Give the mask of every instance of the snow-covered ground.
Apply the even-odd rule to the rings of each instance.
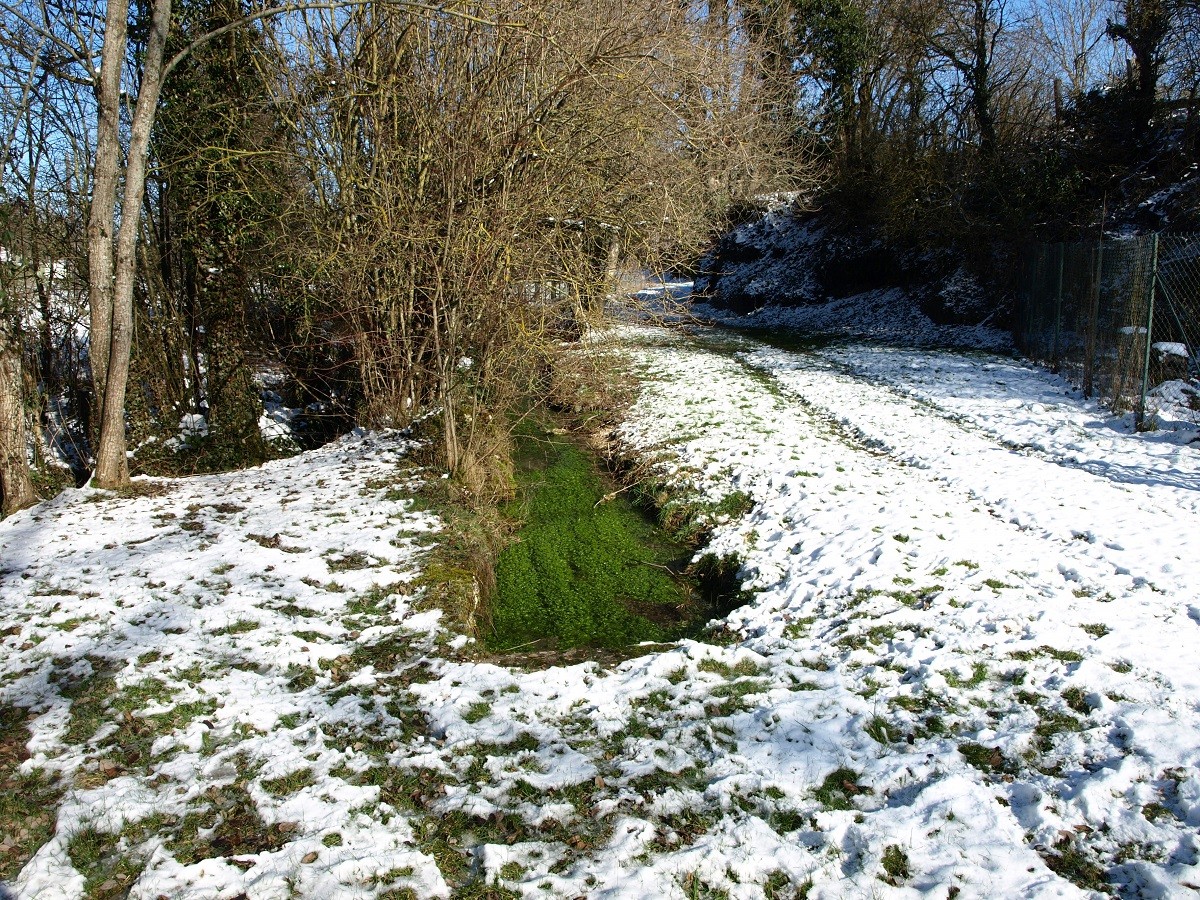
[[[8,882],[16,897],[127,896],[149,898],[484,896],[472,879],[494,883],[497,897],[1074,897],[1105,886],[1128,897],[1188,897],[1200,890],[1200,569],[1192,544],[1200,525],[1200,467],[1190,431],[1137,435],[1054,377],[1001,356],[845,344],[796,353],[731,335],[623,327],[593,347],[639,375],[644,388],[619,433],[681,490],[717,500],[739,490],[755,501],[749,515],[717,527],[710,551],[739,556],[753,597],[705,641],[654,648],[609,670],[594,663],[523,672],[486,663],[440,624],[422,559],[440,524],[412,495],[433,474],[412,468],[401,435],[363,435],[251,471],[161,483],[138,498],[75,490],[0,523],[0,707],[29,709],[19,773],[61,796],[50,837]],[[21,853],[13,824],[0,822],[0,854]]]

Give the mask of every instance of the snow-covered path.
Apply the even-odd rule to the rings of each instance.
[[[0,783],[42,798],[54,814],[41,841],[0,820],[0,865],[35,854],[5,878],[17,897],[280,898],[483,896],[570,897],[1080,897],[1101,889],[1132,897],[1195,897],[1200,880],[1200,562],[1188,546],[1200,523],[1200,463],[1186,433],[1135,435],[1051,376],[997,356],[843,346],[789,353],[731,335],[621,328],[593,347],[640,376],[642,390],[619,434],[678,494],[718,516],[710,553],[738,556],[753,596],[706,639],[655,648],[610,670],[593,663],[525,672],[486,663],[438,620],[436,581],[423,559],[440,523],[409,498],[437,475],[412,466],[399,435],[360,436],[251,471],[159,484],[149,496],[121,498],[78,490],[0,523]],[[731,521],[717,512],[738,491],[754,502],[747,516]]]
[[[994,795],[1044,855],[1085,847],[1129,892],[1190,894],[1197,882],[1195,826],[1200,825],[1200,566],[1190,546],[1200,524],[1200,459],[1183,434],[1136,436],[1052,375],[994,356],[849,346],[808,353],[786,352],[714,334],[700,345],[655,339],[638,354],[654,395],[642,397],[647,414],[630,422],[626,434],[637,445],[665,447],[696,483],[717,495],[731,482],[757,501],[751,515],[718,534],[713,549],[740,555],[757,597],[730,617],[765,648],[806,626],[807,649],[830,663],[848,707],[864,697],[891,739],[879,759],[934,757],[947,772],[970,773],[960,747],[995,749],[975,783],[997,782]],[[1165,795],[1188,799],[1174,812],[1168,836],[1158,806]],[[941,721],[934,735],[920,717],[932,707]],[[997,896],[1027,893],[1031,886],[1011,884]]]

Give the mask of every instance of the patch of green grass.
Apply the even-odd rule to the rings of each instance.
[[[1035,740],[1034,745],[1041,753],[1047,753],[1052,749],[1054,737],[1059,734],[1069,732],[1077,732],[1082,730],[1082,723],[1078,718],[1066,712],[1050,710],[1043,710],[1040,715],[1040,720],[1034,729]]]
[[[472,703],[463,714],[463,720],[470,724],[474,724],[480,721],[489,715],[491,711],[491,704],[486,701],[478,701]]]
[[[522,877],[525,872],[525,867],[521,864],[515,861],[509,861],[502,866],[499,871],[500,877],[506,880],[516,880]]]
[[[716,715],[727,716],[748,707],[747,697],[756,694],[762,693],[769,688],[769,682],[762,679],[750,678],[742,678],[717,686],[711,691],[706,705],[716,703]]]
[[[790,639],[796,639],[806,634],[810,626],[816,622],[816,617],[804,617],[796,619],[787,625],[784,630],[784,636]]]
[[[1016,772],[1016,766],[997,748],[989,747],[975,743],[968,742],[958,745],[958,751],[969,764],[986,773],[1002,773],[1011,774]]]
[[[20,772],[20,766],[28,757],[27,745],[30,735],[27,725],[30,715],[27,710],[10,706],[0,706],[0,882],[12,879],[54,832],[56,825],[56,813],[63,791],[56,782],[41,770],[26,774]]]
[[[835,642],[837,646],[852,650],[862,649],[868,646],[873,646],[885,643],[892,640],[899,630],[896,625],[876,625],[864,631],[845,635]]]
[[[915,607],[928,608],[934,597],[944,589],[942,585],[934,583],[927,586],[905,591],[896,590],[888,593],[899,602],[909,607]]]
[[[881,744],[887,745],[895,742],[898,738],[898,733],[892,728],[884,717],[876,715],[871,718],[864,730],[872,739]]]
[[[60,682],[58,687],[61,694],[72,701],[69,722],[64,738],[67,743],[81,743],[89,739],[105,721],[109,702],[117,690],[114,679],[102,662],[91,674],[78,679]]]
[[[766,900],[792,900],[802,895],[787,874],[781,870],[776,870],[769,875],[762,886]]]
[[[347,601],[346,606],[347,613],[351,615],[364,615],[377,616],[385,614],[390,608],[389,597],[395,594],[408,594],[408,586],[402,582],[392,585],[375,585],[362,594]]]
[[[744,658],[734,665],[730,665],[722,660],[710,657],[700,661],[697,668],[703,672],[708,672],[720,675],[726,678],[753,676],[760,674],[762,670],[752,659]]]
[[[921,694],[919,695],[899,695],[891,698],[891,703],[896,706],[909,712],[916,713],[922,713],[928,711],[936,705],[936,700],[931,694]]]
[[[364,553],[357,551],[350,551],[339,555],[333,554],[326,554],[326,565],[330,572],[337,572],[358,570],[375,566],[376,562]]]
[[[716,506],[716,512],[732,519],[740,518],[752,510],[754,505],[753,499],[748,493],[738,490],[724,496]]]
[[[1087,698],[1086,692],[1078,686],[1070,686],[1061,693],[1064,700],[1071,709],[1081,715],[1086,716],[1091,713],[1092,707]]]
[[[972,665],[972,675],[966,679],[962,678],[956,673],[952,671],[942,672],[943,677],[949,687],[956,689],[965,689],[976,688],[985,681],[988,675],[988,669],[985,663],[979,662]]]
[[[303,788],[311,786],[316,783],[314,775],[310,768],[305,767],[282,776],[271,779],[265,779],[260,783],[263,789],[274,796],[282,798],[290,796]]]
[[[254,620],[244,619],[214,630],[209,633],[216,636],[233,635],[246,633],[260,628],[260,623]]]
[[[206,805],[203,809],[190,813],[167,831],[165,846],[182,865],[191,865],[207,859],[275,851],[291,840],[295,829],[295,823],[277,823],[268,826],[262,819],[246,788],[247,773],[243,772],[233,784],[212,788],[203,795]]]
[[[1111,632],[1111,628],[1103,623],[1091,623],[1087,624],[1081,624],[1079,627],[1093,637],[1099,639]]]
[[[1013,586],[994,578],[988,578],[984,580],[984,584],[993,590],[998,592],[1005,589],[1011,589]]]
[[[1165,818],[1174,818],[1174,813],[1164,804],[1157,802],[1152,802],[1143,806],[1141,811],[1144,818],[1153,823]]]
[[[289,665],[286,674],[288,678],[287,686],[291,690],[296,692],[306,690],[314,686],[318,675],[309,667],[293,663]]]
[[[1052,871],[1083,889],[1111,893],[1109,883],[1104,870],[1094,863],[1078,845],[1073,837],[1065,836],[1054,845],[1054,852],[1046,852],[1042,854],[1047,866]]]
[[[886,847],[882,857],[882,866],[884,874],[879,877],[886,883],[893,886],[899,886],[911,876],[911,864],[907,853],[901,846],[893,844]]]
[[[85,878],[84,895],[87,900],[115,900],[126,897],[144,867],[144,861],[134,855],[118,850],[119,837],[87,829],[74,836],[68,846],[68,853],[72,864]]]
[[[873,793],[872,789],[859,783],[859,773],[843,766],[827,775],[820,786],[814,790],[814,798],[829,810],[849,810],[854,808],[853,797],[860,795],[869,795]]]
[[[1057,649],[1048,645],[1043,645],[1032,650],[1016,651],[1010,654],[1011,658],[1022,661],[1029,661],[1038,657],[1049,657],[1066,663],[1077,663],[1083,660],[1083,655],[1075,651]]]

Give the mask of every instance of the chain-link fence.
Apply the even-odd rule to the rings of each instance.
[[[1018,347],[1029,357],[1043,362],[1081,385],[1086,394],[1105,397],[1117,413],[1135,410],[1139,428],[1152,427],[1156,415],[1200,423],[1200,235],[1155,234],[1080,243],[1031,246],[1018,273],[1014,334]]]

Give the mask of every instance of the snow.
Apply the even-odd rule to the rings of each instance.
[[[1193,897],[1200,880],[1200,568],[1192,543],[1200,522],[1200,466],[1188,427],[1140,435],[1056,377],[995,352],[916,349],[854,341],[789,351],[726,332],[625,326],[592,338],[589,349],[639,377],[642,390],[619,429],[620,438],[680,491],[716,500],[740,489],[755,503],[746,517],[716,525],[708,552],[738,555],[751,597],[705,638],[652,647],[617,665],[589,663],[525,670],[488,663],[433,604],[422,572],[442,523],[412,498],[439,475],[413,466],[402,433],[357,433],[327,447],[240,473],[139,483],[130,497],[78,489],[0,522],[0,703],[33,711],[24,769],[59,776],[65,788],[54,834],[7,886],[19,898],[78,898],[85,887],[70,841],[90,829],[110,836],[141,861],[131,898],[375,897],[406,888],[419,897],[449,896],[468,872],[529,897],[763,897],[765,884],[811,885],[808,897],[1060,897],[1096,896],[1067,878],[1062,852],[1079,852],[1126,896]],[[233,796],[251,804],[279,842],[186,855],[182,822],[215,828]],[[93,728],[80,725],[88,689],[110,677],[112,698]],[[111,741],[134,724],[150,729],[143,759],[125,758]],[[887,875],[885,854],[905,856],[908,875]]]
[[[1163,356],[1171,355],[1189,359],[1190,354],[1186,344],[1178,342],[1172,342],[1161,341],[1153,343],[1152,348]]]

